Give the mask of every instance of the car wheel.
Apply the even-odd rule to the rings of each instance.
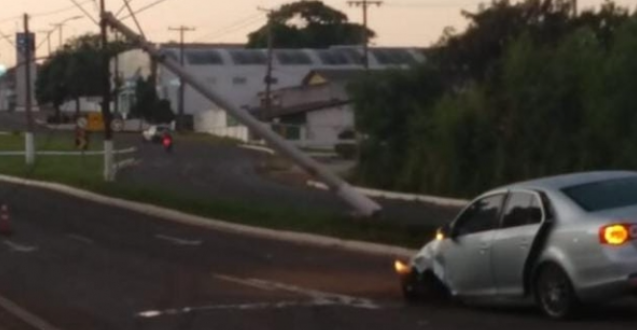
[[[447,288],[444,285],[433,273],[427,272],[420,274],[414,271],[402,280],[402,291],[404,299],[409,302],[413,302],[436,301],[448,298],[449,297]]]
[[[548,264],[541,268],[535,282],[535,295],[537,303],[545,314],[554,319],[567,319],[575,316],[579,306],[579,303],[571,282],[566,273],[559,266],[552,264]]]

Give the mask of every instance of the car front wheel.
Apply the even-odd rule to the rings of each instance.
[[[449,297],[448,290],[440,280],[431,272],[426,272],[422,274],[413,271],[402,280],[402,293],[406,301],[410,302],[443,300]]]
[[[570,318],[574,316],[578,309],[579,303],[571,282],[566,273],[559,266],[552,264],[548,264],[541,268],[536,278],[535,285],[535,295],[537,303],[545,314],[554,319],[562,320]]]

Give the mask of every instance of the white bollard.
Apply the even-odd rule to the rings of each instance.
[[[115,177],[114,172],[115,172],[114,165],[114,155],[113,151],[114,149],[112,140],[105,140],[104,143],[104,179],[106,182],[110,182],[114,181]]]
[[[26,164],[30,166],[35,164],[35,147],[34,136],[33,132],[26,132],[25,137],[25,156]]]

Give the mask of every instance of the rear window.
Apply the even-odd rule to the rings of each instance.
[[[607,180],[563,188],[562,191],[582,208],[587,211],[592,212],[624,207],[633,205],[637,205],[637,177],[624,178]]]

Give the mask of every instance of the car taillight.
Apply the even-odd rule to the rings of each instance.
[[[633,240],[637,240],[637,225],[620,224],[611,225],[602,227],[599,234],[601,243],[609,245],[620,245],[624,244],[629,241]]]

